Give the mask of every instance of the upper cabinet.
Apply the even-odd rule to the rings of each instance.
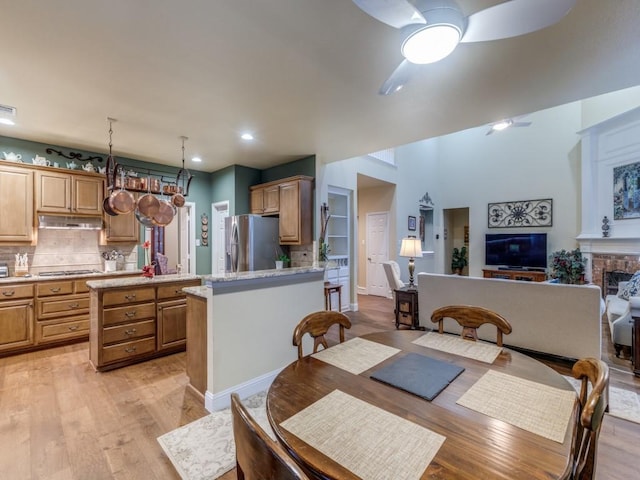
[[[297,176],[251,187],[251,213],[263,215],[279,215],[279,242],[283,245],[302,245],[311,243],[313,234],[313,177]]]
[[[36,174],[35,182],[36,188],[36,210],[41,213],[59,213],[102,216],[102,203],[104,196],[104,182],[103,177],[96,175],[79,174],[47,171],[38,170]]]
[[[29,243],[33,241],[34,230],[33,225],[33,191],[34,171],[22,168],[2,165],[0,169],[0,243],[10,243],[14,244]]]
[[[113,243],[139,243],[140,224],[137,219],[133,211],[128,214],[122,214],[115,216],[104,214],[104,228],[101,233],[100,240],[100,245],[105,245]],[[136,198],[137,201],[137,194],[135,194]]]

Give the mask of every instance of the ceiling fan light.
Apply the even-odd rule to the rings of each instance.
[[[461,37],[461,31],[457,26],[449,24],[437,24],[433,25],[422,26],[413,33],[409,35],[403,43],[401,50],[402,54],[406,59],[415,64],[427,64],[436,62],[443,59],[453,52],[460,41]]]

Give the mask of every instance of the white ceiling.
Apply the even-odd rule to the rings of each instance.
[[[263,168],[312,154],[325,163],[493,122],[502,117],[527,113],[640,84],[640,9],[637,0],[578,0],[574,8],[561,22],[545,30],[507,40],[461,45],[451,56],[437,64],[426,65],[401,93],[387,97],[377,96],[379,86],[401,60],[398,31],[371,18],[348,0],[0,0],[2,19],[0,58],[0,103],[18,108],[17,126],[0,126],[2,135],[99,152],[108,152],[108,116],[116,118],[112,144],[116,155],[179,166],[181,157],[180,135],[187,135],[186,154],[204,158],[198,170],[213,171],[234,164]],[[458,0],[468,15],[502,0]],[[238,134],[250,129],[257,138],[251,145],[239,141]]]

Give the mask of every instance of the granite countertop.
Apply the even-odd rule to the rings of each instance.
[[[97,271],[90,273],[67,275],[40,276],[36,274],[28,276],[13,276],[0,278],[0,284],[10,284],[31,282],[54,281],[59,281],[62,279],[68,279],[89,278],[98,280],[102,277],[107,277],[131,275],[141,275],[142,270],[118,270],[120,271],[103,272]]]
[[[88,281],[86,282],[88,287],[94,289],[103,289],[123,287],[134,286],[153,285],[172,282],[194,280],[199,280],[203,277],[192,274],[170,274],[168,275],[157,275],[151,278],[140,276],[124,278],[116,278],[101,280],[97,279]]]
[[[209,287],[205,286],[197,286],[195,287],[187,287],[183,288],[183,291],[188,294],[204,298],[207,298],[207,292],[210,291]]]
[[[209,275],[205,275],[204,279],[207,285],[215,283],[230,282],[259,279],[282,277],[290,276],[300,274],[323,272],[324,268],[309,266],[307,267],[299,267],[276,269],[230,273]]]

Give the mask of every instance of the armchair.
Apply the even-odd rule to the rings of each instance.
[[[406,285],[401,279],[400,272],[400,268],[397,262],[393,261],[388,261],[382,263],[392,296],[395,298],[395,295],[393,295],[394,290],[402,288]]]
[[[607,295],[605,300],[606,304],[606,314],[611,333],[611,340],[614,345],[616,356],[619,357],[623,346],[632,347],[632,332],[633,322],[631,316],[631,308],[640,308],[640,296],[631,296],[628,301],[617,296],[617,295]],[[626,286],[627,282],[621,282],[617,285],[619,293]]]

